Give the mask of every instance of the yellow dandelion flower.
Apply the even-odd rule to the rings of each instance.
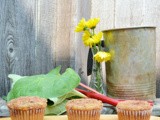
[[[111,58],[111,54],[107,52],[100,51],[98,52],[94,55],[94,59],[98,62],[109,61]]]
[[[102,31],[101,33],[100,31],[99,33],[92,36],[90,32],[89,31],[85,31],[82,37],[82,39],[85,45],[88,46],[92,47],[94,44],[98,44],[100,41],[103,35]]]
[[[84,31],[84,30],[86,27],[86,21],[83,17],[78,24],[75,29],[75,32],[79,32]]]
[[[85,31],[82,37],[83,42],[84,41],[90,38],[91,37],[91,33],[89,31]]]
[[[91,35],[89,31],[85,31],[82,37],[82,38],[84,45],[91,47],[93,46],[94,42],[94,40]]]
[[[87,27],[92,29],[95,28],[98,23],[99,23],[100,19],[101,18],[92,18],[94,19],[89,19],[86,23]]]
[[[94,35],[92,38],[94,39],[94,43],[97,44],[99,43],[103,35],[102,31],[101,33],[100,31],[99,33]]]
[[[84,45],[89,46],[91,48],[94,44],[94,39],[92,38],[90,38],[88,39],[84,41],[83,40]]]

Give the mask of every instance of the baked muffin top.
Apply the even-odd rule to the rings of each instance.
[[[80,99],[75,99],[68,101],[66,105],[66,109],[79,110],[91,110],[96,109],[97,111],[97,109],[101,110],[103,105],[103,104],[100,100],[89,98],[82,98]]]
[[[120,109],[127,110],[149,110],[153,107],[146,101],[136,100],[128,100],[120,102],[119,102],[117,106],[116,107]]]
[[[30,109],[41,108],[45,108],[47,105],[47,100],[46,99],[35,96],[27,96],[23,97],[20,97],[12,100],[7,103],[7,106],[12,109],[26,110]]]

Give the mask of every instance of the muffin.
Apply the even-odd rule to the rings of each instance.
[[[10,116],[12,120],[43,120],[45,109],[45,108],[47,105],[47,100],[43,98],[35,97],[37,96],[33,96],[31,97],[27,96],[25,97],[21,97],[14,99],[7,103],[8,109],[9,107]]]
[[[67,112],[68,120],[99,120],[100,118],[101,108],[102,110],[103,105],[101,101],[95,99],[87,98],[84,98],[80,99],[74,99],[67,102],[66,107]]]
[[[147,101],[131,100],[127,100],[125,101],[119,102],[117,106],[116,107],[117,112],[118,116],[118,120],[150,120],[151,113],[152,109],[152,107]]]

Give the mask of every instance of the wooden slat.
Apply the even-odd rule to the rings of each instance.
[[[6,50],[6,44],[5,46],[7,39],[6,41],[5,35],[6,37],[5,32],[6,34],[5,30],[6,26],[4,25],[6,24],[5,19],[7,19],[6,13],[8,6],[7,8],[5,4],[5,0],[3,0],[3,1],[0,5],[0,14],[1,12],[0,17],[0,27],[1,25],[0,30],[0,92],[1,90],[0,95],[1,97],[2,95],[7,93],[9,88],[10,88],[8,84],[8,81],[6,81],[7,77],[6,76],[6,70],[5,63],[6,59],[5,55],[6,57],[6,51],[4,54],[4,50]]]
[[[91,13],[91,18],[98,17],[100,18],[100,21],[97,26],[96,29],[97,32],[102,31],[100,30],[113,29],[115,27],[114,23],[114,19],[115,15],[114,17],[115,4],[114,0],[100,0],[102,1],[96,0],[92,0]]]
[[[5,17],[5,12],[4,10],[6,9],[5,5],[5,1],[3,0],[3,1],[0,5],[0,14],[1,12],[0,17],[0,27],[1,25],[0,30],[0,92],[1,90],[0,95],[1,97],[2,95],[7,93],[8,91],[8,87],[9,89],[8,83],[5,81],[7,77],[6,76],[5,71],[6,73],[5,62],[5,55],[3,51],[1,51],[6,49],[5,44],[5,33],[4,35],[5,31],[5,25],[4,27],[5,23],[5,21],[6,15]]]
[[[72,22],[71,24],[72,14],[72,0],[68,1],[69,0],[57,0],[57,4],[56,21],[57,21],[55,26],[56,28],[56,32],[55,30],[56,36],[56,37],[54,41],[55,41],[55,46],[56,56],[55,60],[56,62],[56,66],[58,65],[62,65],[62,70],[63,72],[66,68],[70,67],[70,42],[71,44],[70,37],[70,32],[72,31],[71,28]]]
[[[0,97],[1,95],[5,95],[8,93],[10,86],[10,82],[7,77],[9,73],[14,73],[22,75],[27,75],[32,73],[34,68],[33,65],[34,65],[34,61],[32,61],[32,58],[34,58],[34,52],[32,51],[34,46],[34,37],[35,39],[34,32],[34,20],[35,20],[34,16],[35,12],[35,7],[34,9],[35,2],[33,1],[19,0],[2,0],[0,6],[0,11],[1,15],[0,20],[1,18],[0,25],[1,23],[0,32],[0,38],[1,42],[0,47],[0,59],[1,57],[0,66],[0,82],[1,80],[0,88],[1,92],[0,93]]]
[[[142,17],[145,15],[144,10],[145,12],[144,7],[144,0],[128,0],[130,1],[126,0],[116,0],[115,3],[115,26],[116,28],[125,27],[137,26],[141,26],[143,23],[144,18]]]
[[[55,62],[56,56],[56,38],[57,34],[56,36],[57,14],[57,1],[55,0],[37,0],[36,5],[36,25],[35,32],[36,36],[35,41],[36,41],[35,46],[35,50],[32,52],[35,52],[35,72],[36,74],[45,73],[49,71],[55,67],[56,61]]]
[[[153,0],[155,1],[154,7],[156,7],[156,14],[154,19],[156,20],[156,28],[157,26],[156,31],[156,61],[157,75],[157,85],[156,83],[157,87],[157,97],[159,97],[160,99],[160,53],[159,55],[160,51],[160,6],[159,8],[160,4],[160,1]]]
[[[9,71],[9,74],[14,73],[21,75],[29,75],[34,74],[34,70],[35,60],[34,62],[35,54],[33,51],[34,51],[35,43],[35,23],[36,19],[35,17],[36,11],[35,7],[34,7],[36,3],[35,1],[18,0],[14,2],[15,8],[15,13],[12,15],[15,15],[16,19],[16,29],[13,31],[17,32],[15,34],[16,37],[15,42],[15,60],[16,60],[13,71]]]
[[[87,77],[87,61],[88,51],[88,47],[85,47],[83,43],[82,42],[82,34],[78,33],[75,33],[75,41],[76,39],[75,44],[75,69],[80,76],[81,78],[81,82],[85,84],[88,84]],[[83,18],[88,19],[90,18],[91,2],[92,1],[82,1],[76,0],[75,5],[76,9],[75,14],[75,24],[77,25],[79,21]]]

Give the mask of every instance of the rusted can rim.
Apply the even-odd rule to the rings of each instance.
[[[148,28],[154,28],[155,29],[157,27],[153,26],[133,26],[135,27],[130,27],[120,28],[116,28],[112,29],[102,30],[102,32],[112,31],[121,30],[134,29]]]

